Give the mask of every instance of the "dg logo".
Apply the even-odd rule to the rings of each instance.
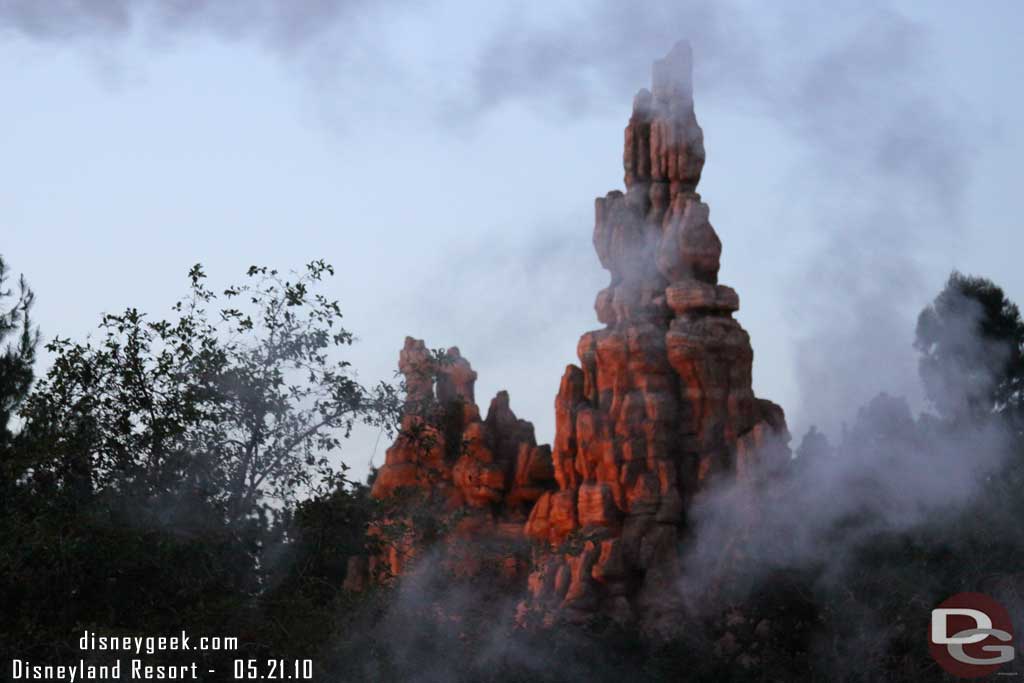
[[[960,593],[949,598],[932,611],[929,629],[929,649],[934,659],[950,674],[963,678],[975,678],[995,674],[1002,665],[1013,660],[1015,656],[1013,626],[1008,611],[989,596],[979,593]]]

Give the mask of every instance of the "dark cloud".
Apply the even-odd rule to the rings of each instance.
[[[0,0],[0,25],[37,40],[59,41],[121,38],[140,28],[162,38],[185,33],[208,31],[225,38],[238,39],[255,39],[277,48],[293,48],[318,38],[342,20],[375,6],[364,0],[247,0],[243,2],[208,0]]]
[[[757,88],[761,81],[757,31],[746,16],[728,3],[697,2],[652,2],[639,6],[609,1],[585,4],[553,26],[538,26],[512,21],[502,26],[484,43],[473,76],[474,92],[470,104],[484,111],[510,100],[528,101],[533,104],[562,106],[572,114],[584,114],[613,105],[621,108],[622,98],[646,83],[651,63],[680,39],[689,39],[698,56],[698,70],[712,88]]]

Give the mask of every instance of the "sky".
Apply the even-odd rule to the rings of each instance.
[[[912,343],[915,318],[954,269],[995,279],[1013,300],[1024,302],[1019,166],[1024,150],[1024,62],[1019,37],[1021,3],[845,2],[828,3],[658,2],[469,3],[464,1],[254,0],[245,3],[192,0],[0,0],[0,253],[37,291],[36,318],[45,337],[86,338],[103,314],[133,306],[159,317],[186,291],[188,268],[201,261],[215,286],[238,281],[251,263],[289,270],[323,257],[339,269],[329,286],[358,340],[350,357],[363,380],[392,379],[405,335],[423,338],[431,348],[457,345],[479,373],[477,397],[483,411],[497,390],[508,389],[517,415],[533,422],[540,442],[553,440],[555,393],[581,333],[598,327],[592,301],[608,280],[592,248],[593,199],[622,186],[622,137],[636,89],[649,86],[650,64],[683,38],[694,44],[696,108],[708,155],[700,190],[724,245],[720,280],[740,292],[739,320],[752,335],[755,391],[783,405],[796,439],[813,423],[834,434],[859,406],[881,390],[906,396],[922,410]],[[343,454],[357,474],[383,461],[384,443],[360,432]]]

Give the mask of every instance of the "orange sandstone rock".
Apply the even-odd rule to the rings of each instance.
[[[594,244],[602,265],[611,273],[611,285],[596,296],[595,311],[607,328],[583,334],[578,345],[579,366],[567,367],[555,402],[556,422],[553,462],[559,493],[550,494],[535,506],[524,533],[540,541],[559,544],[574,534],[612,534],[598,545],[587,540],[581,550],[560,555],[554,549],[540,561],[539,575],[528,584],[535,604],[544,605],[561,596],[560,609],[582,609],[619,619],[638,617],[644,625],[659,630],[679,608],[680,553],[689,502],[714,476],[751,476],[760,458],[788,458],[786,422],[779,406],[755,398],[751,386],[752,352],[748,335],[731,315],[740,307],[735,290],[717,283],[722,246],[696,189],[704,161],[703,137],[693,111],[690,49],[682,43],[654,67],[654,88],[638,93],[624,139],[625,192],[614,191],[596,202]],[[566,592],[554,591],[542,576],[569,577]],[[569,500],[576,500],[574,526],[570,527]],[[582,567],[592,567],[584,581]]]
[[[625,189],[596,200],[593,243],[602,266],[611,273],[610,285],[596,295],[595,311],[604,328],[583,334],[576,349],[580,364],[566,367],[555,400],[556,431],[552,448],[536,445],[532,425],[514,416],[506,392],[499,392],[482,421],[473,397],[476,373],[454,347],[437,356],[420,341],[407,338],[398,363],[408,391],[402,434],[390,448],[372,491],[383,500],[408,487],[448,501],[449,510],[461,510],[473,521],[460,524],[459,539],[478,544],[474,559],[459,565],[471,574],[488,551],[488,538],[530,538],[536,545],[529,569],[505,557],[506,575],[519,577],[528,597],[520,603],[519,621],[552,624],[560,617],[576,621],[600,614],[659,632],[670,627],[681,609],[681,547],[685,540],[689,503],[716,477],[753,477],[762,461],[788,459],[788,435],[781,407],[754,396],[751,385],[753,354],[748,335],[732,316],[740,307],[736,291],[717,282],[723,246],[710,221],[709,209],[696,191],[705,159],[702,132],[693,110],[691,49],[682,43],[654,65],[652,89],[638,92],[624,138]],[[358,560],[345,584],[360,585]],[[402,564],[392,552],[391,566]]]
[[[506,553],[507,540],[525,543],[524,526],[535,501],[555,490],[554,471],[550,447],[537,445],[532,424],[514,415],[507,392],[501,391],[491,402],[486,418],[482,420],[473,396],[477,374],[455,346],[439,353],[429,351],[422,341],[407,337],[399,358],[399,368],[406,380],[406,401],[399,436],[386,453],[384,464],[378,469],[371,493],[375,498],[386,501],[405,494],[407,507],[418,506],[439,515],[438,525],[450,546],[446,561],[456,575],[472,575],[491,560],[505,575],[525,572],[521,562]],[[381,556],[350,560],[345,585],[349,590],[362,590],[373,563],[383,564],[391,575],[401,573],[419,553],[419,547],[437,530],[418,528],[411,510],[376,522],[370,530],[386,548]],[[567,534],[576,524],[574,500],[571,494],[563,494],[556,509],[554,527]],[[478,553],[474,543],[489,549]]]

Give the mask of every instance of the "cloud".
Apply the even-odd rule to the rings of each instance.
[[[652,61],[661,56],[679,39],[689,39],[698,56],[698,69],[711,88],[758,87],[761,66],[756,45],[758,39],[750,19],[729,3],[715,3],[701,1],[645,3],[643,7],[608,1],[579,5],[552,25],[531,25],[523,16],[503,24],[483,44],[473,73],[471,106],[486,110],[508,101],[523,101],[542,106],[556,105],[575,115],[629,101],[628,94],[644,85]]]
[[[256,39],[276,48],[293,49],[324,34],[337,23],[373,7],[373,3],[360,0],[250,0],[244,2],[220,2],[209,0],[3,0],[0,4],[0,24],[29,38],[48,42],[123,38],[141,28],[160,38],[194,32],[209,32],[228,39]]]

